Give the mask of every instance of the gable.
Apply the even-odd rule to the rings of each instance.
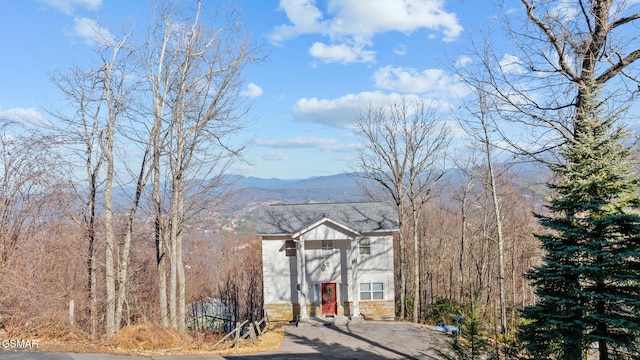
[[[297,204],[285,204],[264,206],[260,210],[256,231],[260,235],[289,235],[301,233],[326,219],[330,219],[334,223],[353,233],[366,233],[382,231],[382,232],[397,231],[398,226],[397,215],[394,208],[387,203],[379,202],[359,202],[357,203],[319,203]]]
[[[330,221],[324,221],[309,227],[304,229],[304,230],[293,235],[293,237],[304,241],[315,240],[346,240],[358,234],[345,227]]]

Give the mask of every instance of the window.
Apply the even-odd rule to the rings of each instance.
[[[322,240],[322,250],[333,250],[333,240]]]
[[[287,257],[296,256],[296,245],[294,241],[292,240],[287,240],[285,243],[285,254]]]
[[[380,300],[384,298],[383,283],[360,283],[360,300]]]
[[[314,283],[314,288],[315,294],[314,292],[315,301],[315,305],[316,307],[320,307],[322,305],[322,301],[321,285],[320,283],[316,283],[315,285]]]
[[[368,238],[363,238],[359,240],[359,253],[368,255],[371,254],[371,246],[370,239]]]

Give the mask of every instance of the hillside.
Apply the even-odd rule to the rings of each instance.
[[[227,230],[237,229],[244,227],[248,232],[252,229],[255,218],[255,212],[261,205],[276,203],[335,202],[344,202],[365,201],[369,200],[361,188],[361,184],[366,184],[371,188],[375,186],[372,181],[361,178],[352,173],[341,173],[336,175],[286,180],[274,178],[269,179],[231,175],[231,181],[234,185],[234,193],[223,206],[215,209],[208,209],[199,216],[198,225],[209,224],[211,229],[220,228]],[[524,163],[513,166],[509,169],[512,183],[537,199],[547,177],[547,171],[538,164]],[[449,196],[462,186],[462,173],[458,170],[450,170],[441,181],[444,190],[440,196]],[[216,219],[217,226],[212,224],[211,219]]]

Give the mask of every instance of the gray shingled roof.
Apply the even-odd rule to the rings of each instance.
[[[398,226],[397,214],[394,208],[387,203],[379,202],[353,202],[349,203],[318,203],[296,204],[283,204],[263,206],[260,210],[256,231],[260,235],[292,234],[325,218],[330,219],[362,233],[376,231],[397,230]]]

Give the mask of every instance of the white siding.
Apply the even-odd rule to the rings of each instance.
[[[349,294],[347,290],[352,281],[351,268],[351,240],[355,235],[330,223],[320,225],[301,235],[299,240],[304,242],[304,256],[306,273],[304,288],[300,290],[305,294],[308,303],[317,303],[317,284],[329,282],[336,283],[338,287],[338,297],[343,301],[353,301],[359,298],[359,294]],[[296,256],[286,257],[285,252],[285,242],[287,238],[280,239],[262,239],[264,298],[265,304],[284,303],[298,303],[298,292],[296,288],[298,281],[297,269],[299,260]],[[359,284],[367,282],[384,284],[384,300],[394,300],[393,247],[393,239],[391,235],[384,236],[367,236],[370,240],[370,254],[357,254],[358,269],[355,289],[359,289]],[[333,249],[329,250],[322,249],[322,240],[333,240]]]
[[[315,284],[332,282],[338,285],[348,283],[348,272],[346,264],[349,264],[348,260],[350,245],[350,240],[333,240],[333,250],[324,250],[321,248],[322,240],[305,241],[305,257],[307,273],[306,282],[310,288]],[[309,295],[313,294],[309,301],[313,302],[317,301],[316,297],[317,295],[315,291],[309,291]],[[337,292],[341,293],[340,285]]]
[[[363,272],[370,271],[376,272],[381,271],[393,271],[393,241],[392,236],[367,236],[370,240],[370,254],[359,254],[358,261],[359,271]]]
[[[369,254],[359,254],[358,259],[358,290],[360,283],[370,282],[371,283],[384,283],[384,300],[394,300],[394,292],[393,256],[393,236],[369,236],[371,253]]]
[[[341,239],[345,240],[350,239],[350,235],[345,233],[343,229],[339,228],[333,224],[330,223],[326,224],[322,224],[316,227],[301,235],[300,238],[302,241],[309,240],[326,240],[333,239],[331,240]]]
[[[297,293],[296,289],[297,279],[297,273],[296,256],[286,257],[284,248],[286,239],[279,240],[262,240],[263,275],[264,297],[265,304],[289,302],[297,302]]]

